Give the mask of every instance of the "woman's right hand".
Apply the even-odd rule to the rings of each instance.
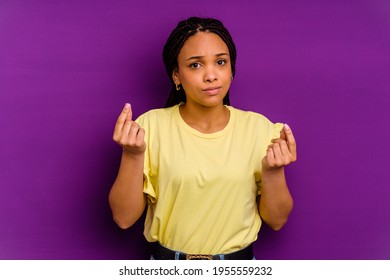
[[[146,144],[144,140],[145,134],[144,129],[139,126],[136,122],[132,121],[132,114],[131,105],[127,102],[117,120],[115,127],[113,136],[113,140],[117,143],[122,147],[124,152],[134,155],[139,155],[144,153],[146,148]]]

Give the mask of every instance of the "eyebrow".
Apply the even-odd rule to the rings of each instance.
[[[193,56],[187,59],[186,60],[186,61],[193,60],[197,60],[202,58],[205,56]],[[215,55],[215,57],[228,56],[230,55],[227,53],[219,53]]]

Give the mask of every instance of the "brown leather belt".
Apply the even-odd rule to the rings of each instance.
[[[171,250],[163,246],[156,242],[153,249],[153,258],[156,260],[253,260],[253,246],[251,245],[245,248],[238,251],[226,254],[206,255],[208,254],[187,254],[182,252],[176,251]]]

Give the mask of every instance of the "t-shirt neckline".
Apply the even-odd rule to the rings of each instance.
[[[174,116],[180,126],[184,128],[187,131],[196,136],[204,138],[217,138],[223,136],[228,133],[231,129],[233,125],[235,116],[233,108],[231,106],[223,105],[229,110],[230,114],[229,120],[227,124],[222,130],[212,133],[203,133],[193,128],[185,122],[180,113],[179,108],[180,106],[184,104],[185,103],[180,103],[174,107]]]

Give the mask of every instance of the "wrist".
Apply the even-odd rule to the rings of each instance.
[[[284,167],[278,167],[276,168],[262,168],[262,179],[263,183],[267,185],[269,183],[273,184],[274,183],[279,183],[286,180],[285,179]]]
[[[262,176],[272,176],[277,175],[284,174],[284,166],[278,167],[264,167],[263,165],[262,172]]]
[[[143,161],[144,156],[144,152],[136,153],[133,152],[125,149],[123,149],[122,156],[122,158],[134,160],[140,160],[142,159]]]

